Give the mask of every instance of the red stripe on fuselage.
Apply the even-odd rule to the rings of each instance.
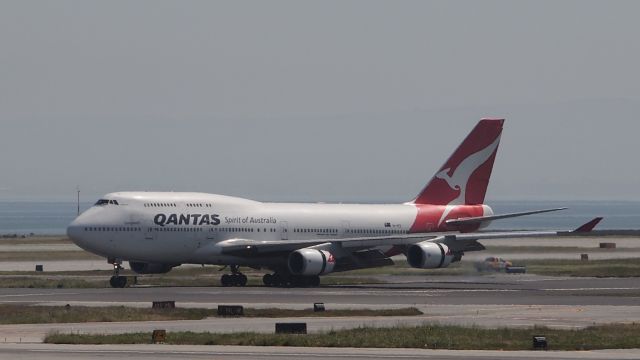
[[[471,232],[479,229],[480,224],[467,226],[463,228],[458,227],[454,228],[447,227],[445,220],[472,217],[484,216],[484,210],[482,205],[454,205],[452,210],[448,213],[446,217],[442,219],[443,213],[448,209],[446,205],[415,204],[417,212],[416,218],[410,230],[411,233],[434,232],[452,231]]]

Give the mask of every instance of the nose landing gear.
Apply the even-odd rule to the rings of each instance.
[[[237,286],[244,287],[247,283],[247,277],[239,271],[239,266],[235,265],[230,266],[232,274],[226,274],[222,275],[220,281],[223,287]]]
[[[123,269],[121,265],[122,262],[116,259],[108,259],[109,263],[113,265],[114,268],[113,275],[110,279],[110,283],[111,287],[116,288],[123,288],[126,286],[127,282],[127,278],[124,276],[120,276],[120,270],[122,270]]]

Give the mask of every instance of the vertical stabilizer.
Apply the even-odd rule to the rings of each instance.
[[[505,119],[482,119],[475,127],[420,193],[413,201],[414,204],[451,205],[474,205],[483,203],[499,143],[503,125]]]

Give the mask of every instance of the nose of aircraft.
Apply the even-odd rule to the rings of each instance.
[[[84,228],[90,225],[89,218],[90,217],[86,212],[81,214],[68,225],[67,230],[67,236],[77,245],[84,248],[83,244],[84,240],[83,238]]]

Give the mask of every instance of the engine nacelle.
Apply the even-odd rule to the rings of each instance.
[[[169,272],[173,267],[178,266],[175,264],[157,263],[135,262],[130,261],[129,263],[131,270],[139,274],[161,274]]]
[[[325,250],[321,250],[306,248],[304,249],[296,250],[289,255],[288,262],[288,267],[291,273],[295,275],[313,276],[326,274],[333,271],[335,264],[335,259],[332,254]]]
[[[408,248],[407,255],[407,260],[410,265],[415,268],[431,269],[434,268],[442,268],[446,267],[451,263],[455,256],[448,247],[447,245],[441,243],[427,242],[424,242],[412,245]]]

